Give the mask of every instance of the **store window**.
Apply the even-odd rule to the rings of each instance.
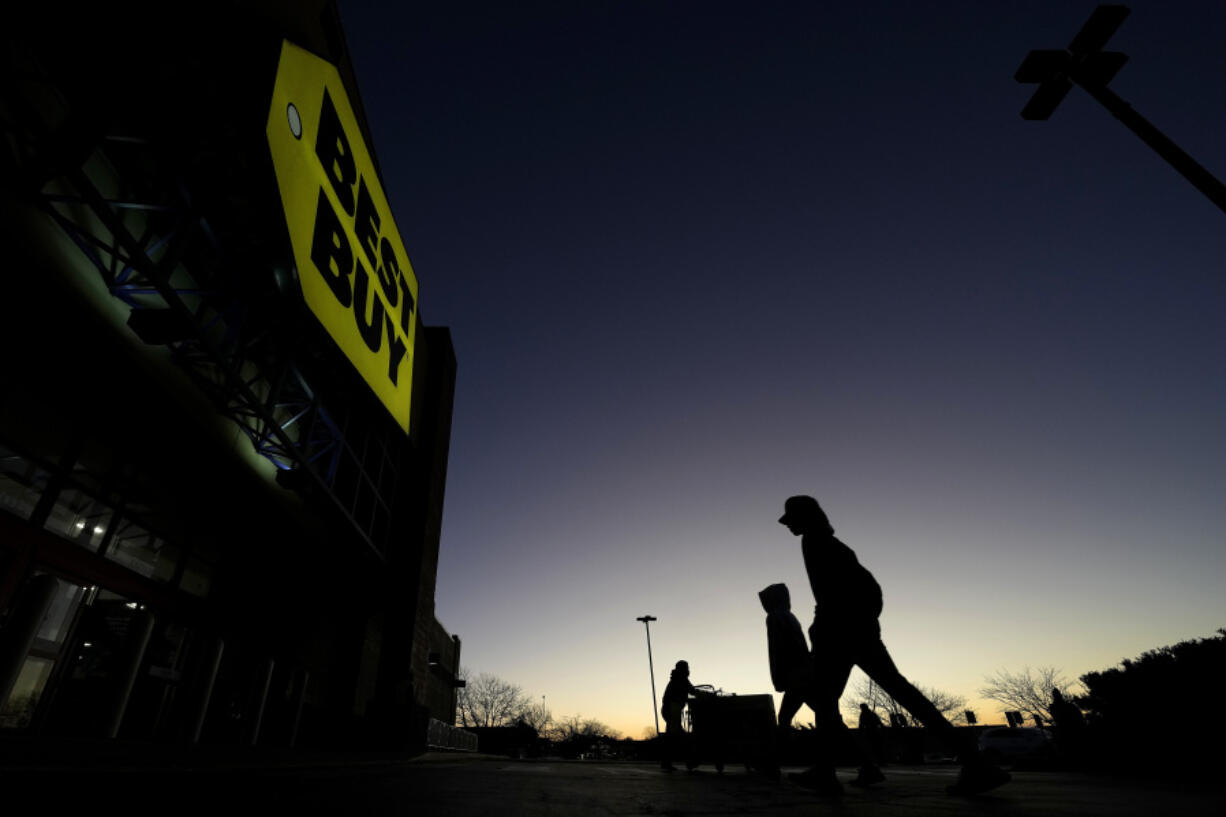
[[[46,529],[75,542],[95,552],[102,542],[113,512],[108,506],[75,487],[69,487],[62,490],[44,525]]]
[[[63,642],[86,593],[86,588],[61,580],[57,592],[50,605],[36,636],[37,642],[45,642],[39,646],[45,649],[51,648],[57,649]]]
[[[143,576],[160,581],[169,581],[173,579],[180,554],[180,549],[130,519],[123,518],[118,523],[112,540],[106,552],[106,557]]]
[[[193,554],[187,561],[180,583],[180,588],[184,591],[200,598],[207,597],[212,585],[214,573],[213,564]]]
[[[49,473],[28,460],[0,445],[0,508],[24,519],[29,519],[49,480]]]
[[[156,622],[144,655],[143,666],[137,678],[120,733],[121,738],[135,740],[174,740],[176,728],[183,727],[189,704],[183,697],[182,685],[186,672],[187,657],[192,643],[192,632],[175,619],[159,616]]]

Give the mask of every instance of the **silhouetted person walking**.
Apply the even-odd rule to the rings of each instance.
[[[1059,689],[1053,688],[1051,692],[1052,701],[1049,710],[1052,716],[1053,724],[1058,728],[1066,728],[1075,729],[1084,727],[1085,720],[1080,708],[1065,698]]]
[[[957,782],[948,789],[953,793],[980,793],[1009,781],[1011,775],[981,758],[972,740],[964,740],[928,699],[897,670],[881,638],[878,618],[882,610],[882,590],[871,573],[859,563],[854,551],[834,536],[834,530],[817,501],[811,496],[793,496],[785,501],[785,511],[778,521],[802,539],[802,555],[816,604],[814,621],[809,630],[816,679],[813,700],[821,750],[814,768],[791,778],[824,794],[838,795],[843,791],[834,771],[834,747],[838,738],[849,731],[839,715],[838,704],[853,666],[858,666],[880,687],[926,726],[938,732],[949,749],[960,755],[963,765]],[[853,785],[867,786],[885,779],[874,762],[864,757]]]
[[[778,716],[778,727],[787,728],[812,690],[813,680],[811,654],[800,622],[791,611],[790,595],[786,584],[773,584],[759,592],[759,598],[767,614],[766,620],[769,662],[772,682],[776,690],[784,693]]]
[[[883,723],[880,718],[867,704],[862,702],[859,706],[858,728],[866,730],[874,730],[883,728]]]
[[[1079,763],[1083,760],[1085,740],[1086,722],[1081,709],[1075,704],[1065,699],[1059,689],[1052,688],[1052,699],[1049,709],[1055,731],[1055,737],[1057,745],[1067,760],[1073,763]]]
[[[671,672],[669,682],[664,692],[661,711],[666,723],[666,731],[663,751],[661,757],[661,769],[670,772],[675,771],[672,760],[679,756],[684,758],[689,768],[694,767],[689,754],[682,720],[685,708],[691,695],[695,695],[695,689],[689,679],[690,672],[688,662],[680,659]]]
[[[880,718],[867,704],[861,702],[858,720],[858,730],[863,742],[870,750],[873,762],[880,765],[883,761],[884,751],[884,725]]]

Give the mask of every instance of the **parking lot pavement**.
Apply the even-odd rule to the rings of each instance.
[[[780,817],[821,814],[915,817],[939,814],[962,815],[1125,815],[1205,817],[1222,813],[1223,797],[1211,790],[1189,791],[1176,786],[1129,783],[1064,773],[1016,772],[1013,783],[977,798],[946,795],[945,789],[958,772],[954,766],[891,767],[886,782],[866,791],[849,788],[842,798],[832,801],[789,783],[776,783],[735,768],[720,776],[712,770],[667,775],[647,764],[489,761],[479,764],[438,766],[431,774],[413,770],[397,784],[415,789],[424,813],[475,817],[479,815],[665,815],[695,817],[702,815],[763,814]],[[839,775],[846,783],[854,771],[842,770]]]
[[[775,817],[824,814],[917,817],[941,814],[959,815],[1112,816],[1206,817],[1223,813],[1224,799],[1217,791],[1050,772],[1014,772],[1014,782],[979,797],[955,797],[944,792],[958,771],[952,766],[888,767],[888,781],[864,792],[849,787],[845,796],[833,801],[787,782],[776,783],[734,766],[721,775],[709,767],[667,774],[647,763],[545,760],[514,761],[490,756],[430,755],[412,759],[384,756],[359,758],[335,755],[296,758],[272,765],[211,762],[155,768],[127,767],[27,768],[5,781],[38,792],[55,792],[56,803],[118,807],[125,815],[144,814],[411,815],[445,815],[449,817],[624,817],[647,815],[688,817],[766,814]],[[853,770],[839,771],[845,782]]]

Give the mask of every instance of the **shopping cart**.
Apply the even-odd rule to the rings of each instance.
[[[695,686],[697,696],[689,701],[691,765],[713,764],[718,772],[723,772],[726,763],[743,763],[748,770],[756,771],[772,779],[779,778],[779,766],[776,745],[776,717],[772,695],[738,695],[717,690],[709,685]]]

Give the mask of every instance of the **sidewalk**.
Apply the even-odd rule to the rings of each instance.
[[[455,762],[461,757],[470,761],[506,759],[495,756],[473,753],[431,752],[415,756],[404,752],[382,751],[309,751],[285,748],[217,746],[179,746],[97,739],[61,739],[52,741],[6,736],[0,739],[0,774],[41,773],[59,773],[67,775],[105,771],[112,773],[151,774],[178,772],[203,772],[301,770],[335,767],[370,768],[417,763]]]

